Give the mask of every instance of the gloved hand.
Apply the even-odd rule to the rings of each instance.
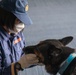
[[[21,66],[23,69],[28,67],[32,65],[36,65],[39,61],[36,55],[34,54],[25,54],[27,55],[24,54],[20,59],[18,62],[22,65]]]

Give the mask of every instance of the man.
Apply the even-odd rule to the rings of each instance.
[[[27,0],[4,0],[0,1],[0,75],[15,75],[18,73],[16,72],[25,69],[23,68],[28,68],[30,66],[34,64],[37,64],[38,63],[38,59],[35,54],[27,54],[25,55],[22,50],[25,46],[25,42],[24,37],[22,32],[25,26],[25,25],[29,25],[33,23],[32,22],[28,15],[27,14],[28,8],[28,4]]]

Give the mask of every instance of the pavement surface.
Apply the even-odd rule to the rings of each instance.
[[[29,5],[29,9],[28,13],[31,18],[33,22],[33,25],[27,26],[25,28],[24,33],[26,44],[26,46],[30,45],[34,45],[38,43],[40,43],[38,42],[46,39],[58,39],[68,36],[72,36],[74,37],[73,41],[69,44],[67,45],[74,48],[76,48],[76,0],[28,0]],[[19,75],[50,75],[45,71],[44,67],[36,66],[36,67],[29,69],[24,70],[24,71],[19,73]]]

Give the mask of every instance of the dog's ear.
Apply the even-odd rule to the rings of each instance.
[[[69,37],[65,37],[61,39],[58,40],[64,45],[66,45],[70,43],[73,39],[73,37],[71,36],[67,36]]]

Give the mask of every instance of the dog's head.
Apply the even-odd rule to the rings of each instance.
[[[60,65],[66,58],[67,57],[68,57],[70,53],[74,52],[75,51],[71,48],[65,46],[72,41],[73,37],[69,36],[70,37],[66,37],[61,39],[50,39],[42,41],[38,44],[37,45],[25,47],[23,50],[26,54],[33,53],[37,55],[39,59],[39,62],[44,64],[47,71],[47,72],[55,74],[58,70]]]

